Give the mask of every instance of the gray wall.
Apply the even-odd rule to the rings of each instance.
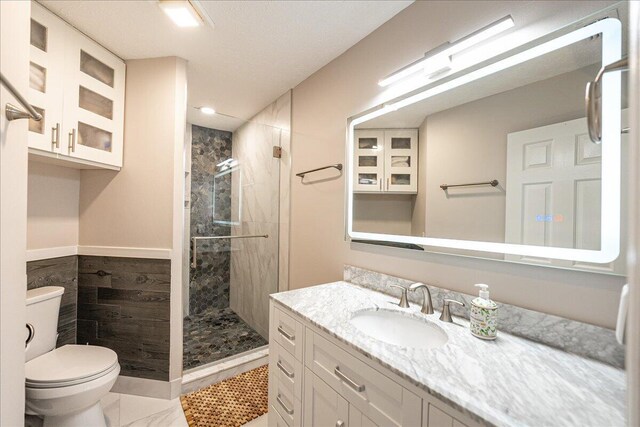
[[[117,352],[122,375],[168,381],[169,377],[170,289],[171,269],[170,260],[124,258],[89,256],[79,256],[78,265],[78,343],[105,346]]]
[[[48,286],[60,286],[64,287],[64,292],[61,303],[60,312],[58,320],[58,332],[57,347],[67,344],[76,344],[76,337],[78,288],[77,277],[78,261],[76,256],[68,256],[57,258],[33,261],[27,262],[27,289],[33,289]]]
[[[213,205],[216,205],[216,220],[229,220],[231,215],[231,173],[216,181],[216,194],[213,190],[213,179],[216,169],[216,165],[232,156],[232,133],[198,126],[192,124],[191,168],[191,199],[190,222],[191,236],[206,236],[229,235],[231,231],[230,226],[214,224]],[[199,314],[210,308],[229,308],[230,264],[229,240],[220,241],[199,241],[198,246],[197,267],[190,269],[189,292],[189,314]]]

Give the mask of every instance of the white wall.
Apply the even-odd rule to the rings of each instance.
[[[630,128],[630,142],[629,169],[630,183],[628,195],[630,201],[629,206],[630,230],[628,266],[630,289],[626,353],[627,383],[628,397],[627,401],[628,415],[627,419],[629,427],[640,425],[640,129],[638,125],[640,121],[640,2],[632,2],[631,9],[631,30],[630,63],[631,67],[630,78],[630,118],[629,123],[637,125]]]
[[[174,152],[175,145],[177,65],[180,59],[173,57],[127,61],[124,140],[124,157],[122,171],[82,170],[80,197],[80,245],[152,248],[172,248]]]
[[[385,99],[384,91],[376,84],[380,78],[423,56],[425,52],[449,40],[453,40],[510,13],[516,22],[516,28],[508,40],[530,39],[561,27],[613,3],[609,1],[574,2],[512,1],[491,2],[463,1],[450,2],[430,1],[414,3],[294,89],[293,96],[293,172],[344,161],[346,125],[347,118],[376,105]],[[613,327],[622,278],[577,272],[436,254],[417,254],[409,251],[355,244],[351,245],[344,241],[344,178],[304,186],[297,180],[292,180],[292,220],[290,288],[296,288],[337,280],[342,277],[343,264],[348,263],[463,292],[472,292],[472,284],[480,282],[492,285],[492,295],[496,300],[599,325]]]
[[[28,172],[28,200],[27,223],[27,250],[61,247],[77,246],[79,241],[79,214],[80,170],[42,163],[29,161]]]
[[[27,120],[8,122],[4,114],[4,108],[7,102],[19,105],[3,86],[0,90],[0,105],[2,109],[0,116],[0,379],[0,426],[21,426],[24,421],[24,353],[26,311],[26,229],[27,207]],[[2,1],[0,5],[0,60],[3,75],[23,94],[27,93],[29,76],[30,2]]]

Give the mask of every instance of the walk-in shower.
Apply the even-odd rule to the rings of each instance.
[[[187,174],[187,194],[191,195],[186,205],[188,222],[185,226],[188,232],[190,250],[188,260],[189,278],[183,290],[184,332],[183,367],[186,371],[268,345],[268,294],[278,291],[280,172],[280,161],[273,148],[280,146],[282,128],[270,124],[264,112],[230,132],[197,125],[191,125],[190,167]]]

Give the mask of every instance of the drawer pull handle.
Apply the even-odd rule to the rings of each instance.
[[[287,414],[292,415],[293,415],[294,411],[294,410],[287,407],[281,398],[281,397],[279,394],[276,399],[279,404],[280,404]]]
[[[287,377],[292,378],[294,378],[294,373],[287,370],[284,366],[280,361],[277,362],[277,366]]]
[[[360,385],[355,382],[340,371],[339,366],[337,366],[334,370],[335,375],[339,377],[342,381],[346,382],[350,387],[359,392],[363,392],[365,390],[365,386],[364,385]]]
[[[290,340],[290,341],[294,341],[295,339],[295,335],[291,334],[286,331],[280,326],[278,326],[277,331],[286,338]]]

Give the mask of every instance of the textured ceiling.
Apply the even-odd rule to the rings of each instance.
[[[136,59],[169,56],[179,56],[189,61],[189,107],[211,106],[225,115],[206,117],[193,108],[189,108],[187,117],[192,123],[232,130],[244,119],[248,119],[283,93],[292,88],[353,45],[409,5],[412,1],[200,1],[201,6],[207,11],[216,27],[178,28],[168,19],[153,0],[123,1],[42,0],[43,5],[124,59]]]

